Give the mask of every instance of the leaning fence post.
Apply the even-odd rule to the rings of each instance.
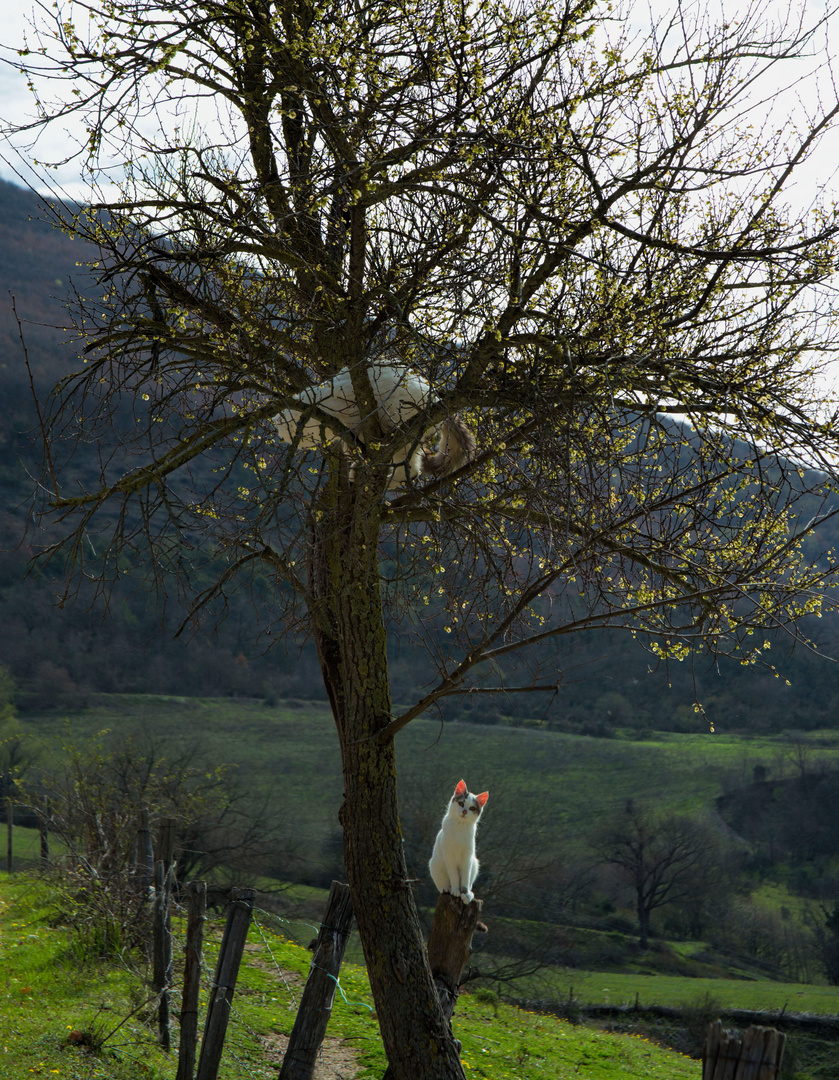
[[[216,1080],[238,972],[246,940],[254,902],[254,890],[233,888],[230,895],[230,908],[222,940],[210,997],[196,1080]]]
[[[737,1080],[779,1080],[786,1035],[772,1028],[752,1026],[743,1033],[741,1038],[737,1032],[723,1030],[721,1022],[717,1020],[708,1025],[703,1051],[702,1070],[702,1080],[727,1080],[736,1076]]]
[[[180,1020],[180,1039],[176,1080],[192,1080],[197,1052],[199,990],[202,961],[203,939],[207,891],[205,882],[195,881],[186,886],[188,912],[185,951],[184,982]]]
[[[294,1025],[288,1042],[278,1080],[310,1080],[331,1014],[340,969],[353,919],[353,910],[348,885],[333,880],[326,908],[316,941],[308,978],[301,999]]]
[[[39,815],[40,856],[42,869],[48,868],[50,864],[48,824],[50,805],[49,798],[45,797],[43,801],[43,807]]]

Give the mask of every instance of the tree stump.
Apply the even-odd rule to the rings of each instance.
[[[752,1025],[741,1037],[738,1032],[724,1030],[718,1019],[708,1025],[703,1052],[702,1080],[779,1080],[786,1035],[775,1029]]]
[[[477,899],[466,905],[458,898],[448,893],[440,893],[438,899],[427,944],[427,954],[439,1001],[446,1021],[450,1024],[457,998],[461,975],[472,953],[471,940],[477,926],[483,902]],[[392,1080],[393,1072],[389,1066],[382,1080]],[[460,1042],[454,1039],[459,1054]]]
[[[463,904],[459,898],[447,893],[441,893],[438,898],[427,946],[428,959],[445,1017],[450,1021],[456,1002],[461,975],[472,953],[471,942],[482,909],[482,901],[477,899],[468,904]]]

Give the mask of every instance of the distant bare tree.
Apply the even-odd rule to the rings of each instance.
[[[818,914],[811,912],[808,921],[818,955],[824,970],[828,983],[834,986],[839,985],[839,901],[834,901],[832,906],[820,905]]]
[[[37,757],[37,752],[32,741],[27,739],[24,729],[19,720],[14,702],[16,689],[14,681],[7,669],[0,664],[0,800],[4,800],[14,793],[18,781],[23,778]]]
[[[703,890],[724,872],[720,864],[715,836],[708,827],[692,818],[661,814],[633,803],[606,823],[594,842],[594,849],[603,863],[617,867],[624,882],[634,893],[640,946],[647,949],[651,927],[651,914],[666,904],[692,898],[698,889]]]

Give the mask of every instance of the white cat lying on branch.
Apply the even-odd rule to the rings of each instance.
[[[309,388],[299,394],[301,409],[289,408],[276,415],[273,420],[281,439],[307,450],[341,439],[341,431],[357,429],[362,419],[356,403],[349,370],[343,369],[328,381]],[[424,475],[442,477],[451,474],[473,459],[476,447],[473,433],[458,417],[452,416],[424,431],[420,438],[407,438],[392,457],[393,469],[388,488],[393,489]],[[423,378],[408,368],[400,365],[371,363],[368,370],[371,386],[378,405],[380,422],[384,433],[407,428],[412,419],[436,401],[429,385]],[[322,417],[324,413],[338,420],[342,426],[338,432],[333,431]],[[307,405],[316,407],[320,415],[305,415]]]

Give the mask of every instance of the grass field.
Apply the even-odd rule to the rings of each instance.
[[[751,781],[755,764],[771,770],[771,776],[794,775],[804,760],[839,758],[839,738],[834,731],[797,736],[743,737],[723,732],[601,739],[558,733],[533,724],[517,728],[416,720],[398,738],[399,778],[408,844],[427,845],[427,828],[435,829],[454,783],[463,776],[473,789],[491,791],[479,852],[487,880],[493,869],[494,837],[536,823],[552,844],[582,847],[591,828],[631,798],[650,802],[671,812],[708,810],[721,792]],[[319,859],[325,836],[335,837],[343,788],[336,734],[328,712],[310,704],[273,708],[254,701],[119,696],[100,699],[96,707],[69,719],[52,716],[23,719],[39,748],[41,767],[57,767],[63,746],[96,738],[100,732],[146,734],[165,754],[167,746],[194,746],[210,764],[230,763],[254,791],[267,792],[311,860]],[[695,1066],[678,1058],[644,1058],[653,1051],[641,1039],[615,1044],[548,1018],[512,1013],[503,1037],[488,1027],[507,1014],[483,992],[462,998],[458,1023],[472,1025],[463,1038],[470,1075],[528,1080],[533,1076],[633,1077],[637,1075],[695,1076]],[[839,993],[833,988],[750,979],[690,978],[667,974],[649,975],[625,970],[618,973],[554,969],[516,995],[537,1000],[564,1001],[570,994],[582,1003],[655,1004],[694,1008],[711,1000],[721,1007],[839,1015]],[[258,1063],[284,1026],[289,1006],[283,1006],[262,966],[243,983],[240,1061],[251,1062],[251,1072],[228,1072],[224,1080],[264,1075]],[[326,892],[297,884],[283,894],[283,911],[293,922],[265,927],[265,934],[282,933],[283,969],[308,965],[308,955],[297,947],[309,939]],[[347,1000],[363,1004],[344,1019],[363,1025],[356,1033],[336,1025],[335,1031],[368,1054],[360,1059],[368,1077],[380,1075],[382,1064],[362,971],[346,967]],[[153,1044],[140,1043],[146,1076],[168,1080],[175,1073]],[[837,1076],[831,1051],[818,1046],[812,1055],[827,1054],[824,1069],[796,1068],[785,1075],[801,1079]],[[16,858],[37,858],[37,833],[16,829]],[[770,907],[794,906],[780,886],[766,886],[760,896]],[[88,998],[84,1020],[67,1016],[69,1023],[94,1023],[97,1003]],[[98,1017],[123,1009],[136,992],[123,987],[120,1006],[110,1005]],[[84,1073],[120,1080],[136,1073]],[[144,1024],[132,1022],[132,1038],[140,1039]],[[355,942],[347,955],[357,961],[361,956]],[[45,1045],[31,1029],[32,1046]],[[249,1020],[249,993],[257,1010]]]
[[[781,1011],[839,1016],[839,987],[757,980],[690,978],[660,974],[652,975],[596,972],[576,969],[546,976],[542,984],[559,999],[570,996],[584,1004],[639,1005],[663,1005],[675,1007],[692,1007],[707,999],[713,1000],[722,1009],[740,1009],[752,1011]]]
[[[839,759],[839,732],[808,732],[802,750],[801,734],[747,737],[723,732],[710,733],[698,718],[696,734],[659,733],[650,738],[600,739],[554,732],[535,724],[516,728],[459,723],[442,725],[422,718],[412,722],[397,738],[400,784],[403,800],[426,803],[431,819],[438,820],[455,783],[463,776],[474,790],[490,789],[485,828],[514,826],[531,816],[562,840],[581,836],[631,798],[646,800],[674,812],[705,810],[725,786],[750,781],[754,765],[763,764],[775,775],[794,772],[801,757]],[[162,743],[193,746],[214,764],[231,763],[256,788],[272,793],[302,836],[321,836],[334,829],[343,789],[337,739],[328,709],[315,703],[273,708],[252,700],[175,698],[133,695],[101,695],[95,707],[67,720],[59,716],[26,717],[23,723],[40,749],[43,766],[58,762],[61,746],[91,738],[100,732],[143,732]]]
[[[76,1080],[173,1080],[177,1055],[163,1053],[155,1043],[153,1010],[144,982],[121,965],[79,961],[66,930],[56,922],[51,893],[41,881],[0,873],[0,944],[3,978],[0,994],[0,1074],[14,1080],[37,1076]],[[463,1062],[467,1075],[492,1080],[574,1080],[582,1074],[591,1080],[698,1080],[699,1063],[636,1037],[611,1035],[464,994],[458,1003],[454,1031],[463,1044]],[[220,1080],[264,1080],[275,1077],[284,1035],[289,1034],[311,956],[307,951],[287,941],[268,912],[257,911],[237,986]],[[338,1054],[339,1065],[326,1072],[326,1077],[355,1076],[367,1080],[382,1076],[385,1065],[364,969],[344,964],[332,1014],[324,1068]],[[212,972],[221,925],[213,926],[205,956],[205,969]],[[204,979],[202,1011],[206,1008],[209,981]],[[176,938],[182,930],[176,919]]]

